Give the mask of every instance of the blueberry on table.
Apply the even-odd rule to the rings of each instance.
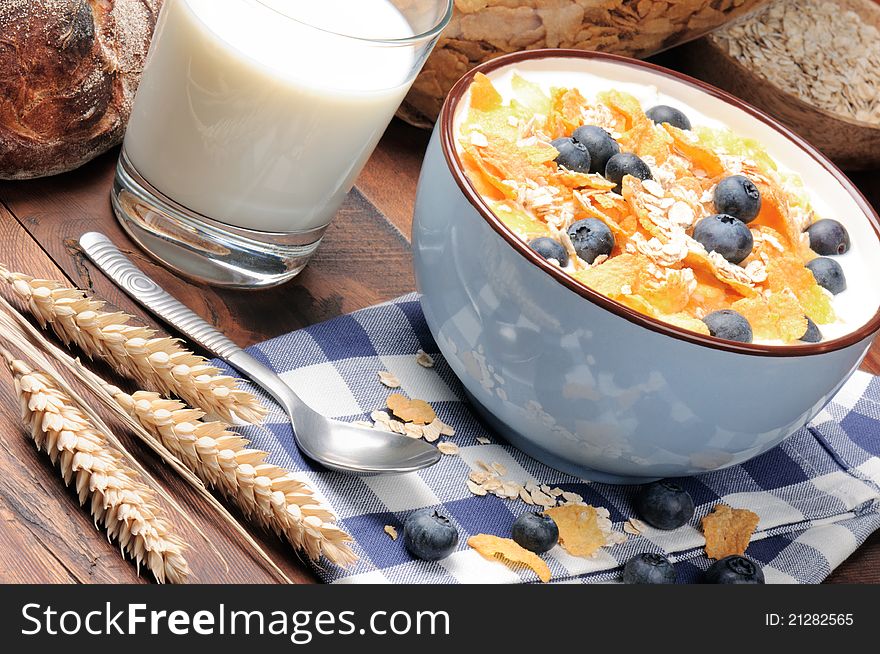
[[[594,173],[604,174],[608,160],[620,151],[619,145],[609,133],[601,127],[590,125],[585,125],[575,129],[572,135],[573,140],[585,146],[590,155],[591,162],[589,172]]]
[[[748,223],[756,218],[761,208],[761,193],[752,181],[741,175],[734,175],[723,179],[716,185],[714,193],[714,202],[715,210],[720,214],[727,214],[739,219],[744,223]]]
[[[666,480],[662,480],[643,486],[635,498],[635,507],[641,519],[657,529],[668,530],[675,529],[685,524],[692,518],[695,508],[694,502],[689,493],[676,483]]]
[[[751,231],[741,220],[726,214],[715,214],[699,220],[693,229],[693,238],[704,246],[708,252],[715,251],[730,263],[737,264],[744,260],[752,252],[754,241]]]
[[[673,584],[676,580],[676,572],[671,562],[665,556],[655,553],[643,553],[630,558],[624,566],[622,579],[625,584]]]
[[[723,309],[711,313],[705,316],[702,320],[708,328],[711,336],[727,340],[736,341],[746,343],[751,343],[753,339],[753,332],[750,324],[746,318],[737,312],[729,309]]]
[[[612,156],[608,161],[605,168],[605,177],[616,184],[614,191],[620,193],[622,189],[621,183],[625,175],[631,175],[641,180],[653,179],[649,166],[639,157],[632,153],[619,153]]]
[[[595,218],[587,218],[576,221],[568,228],[567,233],[578,256],[586,262],[592,264],[598,256],[611,254],[615,241],[613,234],[605,223]]]
[[[540,237],[528,242],[530,248],[546,260],[555,260],[562,268],[568,264],[568,254],[563,245],[553,238],[547,237]]]
[[[813,274],[818,285],[824,288],[833,294],[838,294],[847,289],[846,279],[842,268],[838,262],[832,259],[825,257],[817,257],[805,265]]]
[[[821,219],[809,226],[806,231],[809,237],[811,249],[821,255],[840,255],[846,253],[850,248],[850,239],[847,229],[839,222],[832,219]]]
[[[449,519],[433,509],[421,509],[411,514],[407,519],[404,525],[404,542],[407,549],[416,558],[428,561],[437,561],[445,558],[453,552],[459,540],[458,532]]]
[[[806,315],[807,324],[807,328],[803,336],[799,340],[806,343],[817,343],[823,341],[823,336],[817,325]]]
[[[717,561],[710,566],[705,575],[706,582],[713,584],[764,584],[765,580],[763,572],[757,564],[746,557],[738,555],[731,555]]]
[[[559,151],[559,154],[554,161],[559,165],[575,172],[584,173],[590,172],[591,159],[590,154],[584,145],[567,137],[562,137],[552,141],[551,145]]]
[[[658,105],[648,109],[645,113],[648,118],[657,124],[666,123],[683,130],[690,130],[692,126],[690,121],[686,115],[681,111],[673,107],[666,105]]]
[[[552,517],[539,513],[524,513],[515,520],[512,527],[512,539],[523,548],[539,554],[549,551],[557,544],[559,536],[558,527]]]

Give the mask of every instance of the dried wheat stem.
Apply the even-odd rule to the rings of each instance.
[[[104,303],[88,296],[82,291],[56,281],[35,279],[22,273],[12,272],[0,265],[0,278],[6,281],[44,328],[48,325],[66,344],[74,343],[90,356],[107,360],[122,373],[135,379],[144,387],[181,397],[191,405],[231,422],[236,418],[254,424],[261,422],[268,412],[256,396],[236,387],[236,379],[225,375],[206,360],[181,346],[177,339],[159,336],[156,331],[148,327],[130,324],[133,317],[123,312],[107,312],[102,310]]]
[[[70,397],[76,402],[91,422],[111,440],[111,445],[124,452],[125,448],[106,424],[65,381],[54,368],[53,362],[61,364],[93,393],[136,436],[156,453],[192,487],[196,493],[218,512],[234,532],[240,536],[280,579],[287,583],[293,583],[265,551],[218,500],[207,489],[203,481],[157,438],[123,408],[107,390],[116,388],[47,339],[10,304],[0,295],[0,332],[3,338],[11,343],[37,365]],[[184,516],[185,512],[170,495],[159,489],[161,496]],[[150,475],[135,459],[129,457],[131,464],[145,476]],[[206,538],[201,529],[187,518],[201,537]],[[220,555],[212,543],[211,548]]]
[[[164,399],[154,392],[139,391],[131,395],[107,384],[104,389],[114,397],[116,401],[148,430],[155,434],[164,446],[179,458],[204,481],[216,488],[233,501],[252,519],[286,539],[296,548],[303,551],[314,561],[323,556],[331,562],[343,566],[353,563],[357,558],[349,547],[351,537],[334,523],[336,517],[315,496],[308,484],[295,478],[289,471],[266,462],[267,452],[250,448],[248,440],[229,430],[223,422],[202,422],[203,412],[185,407],[180,401]]]
[[[67,485],[74,483],[81,504],[88,502],[92,515],[138,564],[144,563],[151,571],[158,582],[184,583],[189,575],[189,567],[182,553],[186,547],[183,541],[172,533],[172,528],[153,492],[127,464],[121,453],[111,445],[106,435],[99,431],[68,396],[47,376],[34,370],[4,349],[2,353],[10,368],[20,400],[22,416],[38,449],[46,452],[54,464],[58,466]]]

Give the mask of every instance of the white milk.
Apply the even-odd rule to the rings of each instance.
[[[139,173],[161,192],[191,210],[227,224],[261,231],[284,232],[306,231],[326,225],[340,205],[408,89],[417,62],[413,45],[379,47],[363,39],[404,39],[414,35],[404,16],[388,0],[167,0],[125,136],[125,153]]]

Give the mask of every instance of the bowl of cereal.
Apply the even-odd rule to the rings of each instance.
[[[478,411],[496,431],[526,453],[554,467],[588,479],[617,482],[702,473],[741,463],[774,447],[817,414],[861,363],[880,324],[880,218],[845,176],[813,147],[765,114],[708,85],[654,65],[614,55],[568,50],[540,50],[510,54],[477,67],[456,83],[445,104],[426,153],[416,201],[413,230],[415,272],[426,320],[441,350]]]

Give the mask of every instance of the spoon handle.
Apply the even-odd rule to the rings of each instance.
[[[291,391],[276,373],[239,347],[212,325],[204,320],[164,290],[153,280],[139,269],[103,234],[96,232],[88,232],[80,237],[80,245],[91,261],[133,299],[154,315],[185,335],[191,340],[234,367],[272,395],[289,413],[297,402]]]

